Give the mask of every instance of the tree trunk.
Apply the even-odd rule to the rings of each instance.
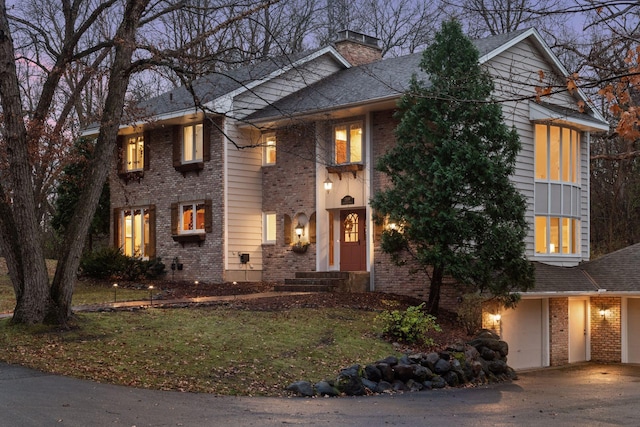
[[[441,264],[434,267],[431,277],[431,281],[429,289],[429,296],[427,306],[429,314],[436,316],[438,314],[439,308],[441,288],[444,274],[444,268]]]
[[[11,201],[3,198],[3,214],[10,210],[12,215],[2,218],[2,231],[6,231],[10,227],[14,228],[2,238],[2,248],[5,253],[12,278],[20,281],[13,283],[19,297],[14,313],[13,320],[20,323],[39,323],[43,321],[50,301],[49,294],[48,279],[39,224],[36,215],[36,209],[32,181],[32,170],[29,159],[27,132],[24,121],[17,72],[14,61],[15,53],[6,12],[5,0],[0,0],[0,67],[0,94],[2,106],[7,159],[9,166],[9,182],[11,186]],[[9,242],[9,236],[14,236],[18,240]]]
[[[118,42],[109,80],[109,87],[93,158],[89,170],[87,182],[65,236],[64,245],[65,250],[59,259],[51,290],[53,303],[47,317],[47,321],[65,325],[71,315],[71,302],[81,256],[85,241],[91,222],[99,201],[103,186],[114,160],[114,147],[125,102],[125,97],[130,76],[132,56],[135,49],[135,36],[141,15],[150,0],[130,0],[126,6],[124,17],[115,38]]]

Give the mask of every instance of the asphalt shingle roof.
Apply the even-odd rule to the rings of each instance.
[[[256,120],[301,114],[338,108],[371,101],[395,98],[399,96],[408,89],[411,78],[415,73],[419,80],[428,82],[428,76],[420,70],[419,65],[423,53],[415,53],[409,55],[386,59],[340,71],[331,76],[292,94],[249,116],[248,120]],[[528,30],[522,30],[511,33],[484,38],[473,41],[481,56],[494,50]]]
[[[535,286],[530,292],[535,293],[572,292],[576,293],[593,292],[598,291],[598,286],[590,280],[589,276],[585,274],[582,270],[576,267],[563,267],[534,262],[535,272]]]
[[[286,66],[313,52],[306,52],[297,55],[283,56],[229,70],[217,72],[197,79],[192,82],[192,87],[200,102],[204,104],[248,85],[257,80],[262,79],[281,68]],[[137,106],[149,115],[160,115],[195,107],[193,97],[186,87],[182,86],[142,102]]]
[[[635,244],[583,264],[579,268],[585,271],[598,284],[599,288],[608,290],[606,292],[640,292],[640,270],[638,266],[640,265],[640,244]]]

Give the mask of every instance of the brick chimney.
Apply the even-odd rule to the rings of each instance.
[[[355,66],[366,64],[382,59],[382,50],[378,45],[380,39],[349,30],[343,30],[338,32],[338,37],[334,44],[338,52],[350,63]]]

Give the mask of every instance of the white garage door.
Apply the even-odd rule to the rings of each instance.
[[[627,303],[627,325],[628,359],[628,363],[640,363],[640,298],[628,298]]]
[[[508,365],[515,369],[543,367],[543,302],[539,299],[523,299],[518,304],[516,308],[507,310],[502,313],[501,324],[502,322],[502,339],[509,344]]]

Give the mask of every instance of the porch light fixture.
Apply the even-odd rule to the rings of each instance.
[[[608,315],[609,310],[603,307],[599,310],[599,314],[603,317],[601,318],[606,319],[607,313]]]
[[[303,235],[304,228],[299,221],[297,225],[295,228],[295,232],[298,238],[298,241],[300,241],[302,235]]]
[[[492,318],[494,325],[497,324],[499,324],[501,321],[501,314],[497,313],[495,314],[490,314],[491,319]]]
[[[328,194],[331,190],[333,185],[333,183],[328,176],[323,184],[326,191]]]

